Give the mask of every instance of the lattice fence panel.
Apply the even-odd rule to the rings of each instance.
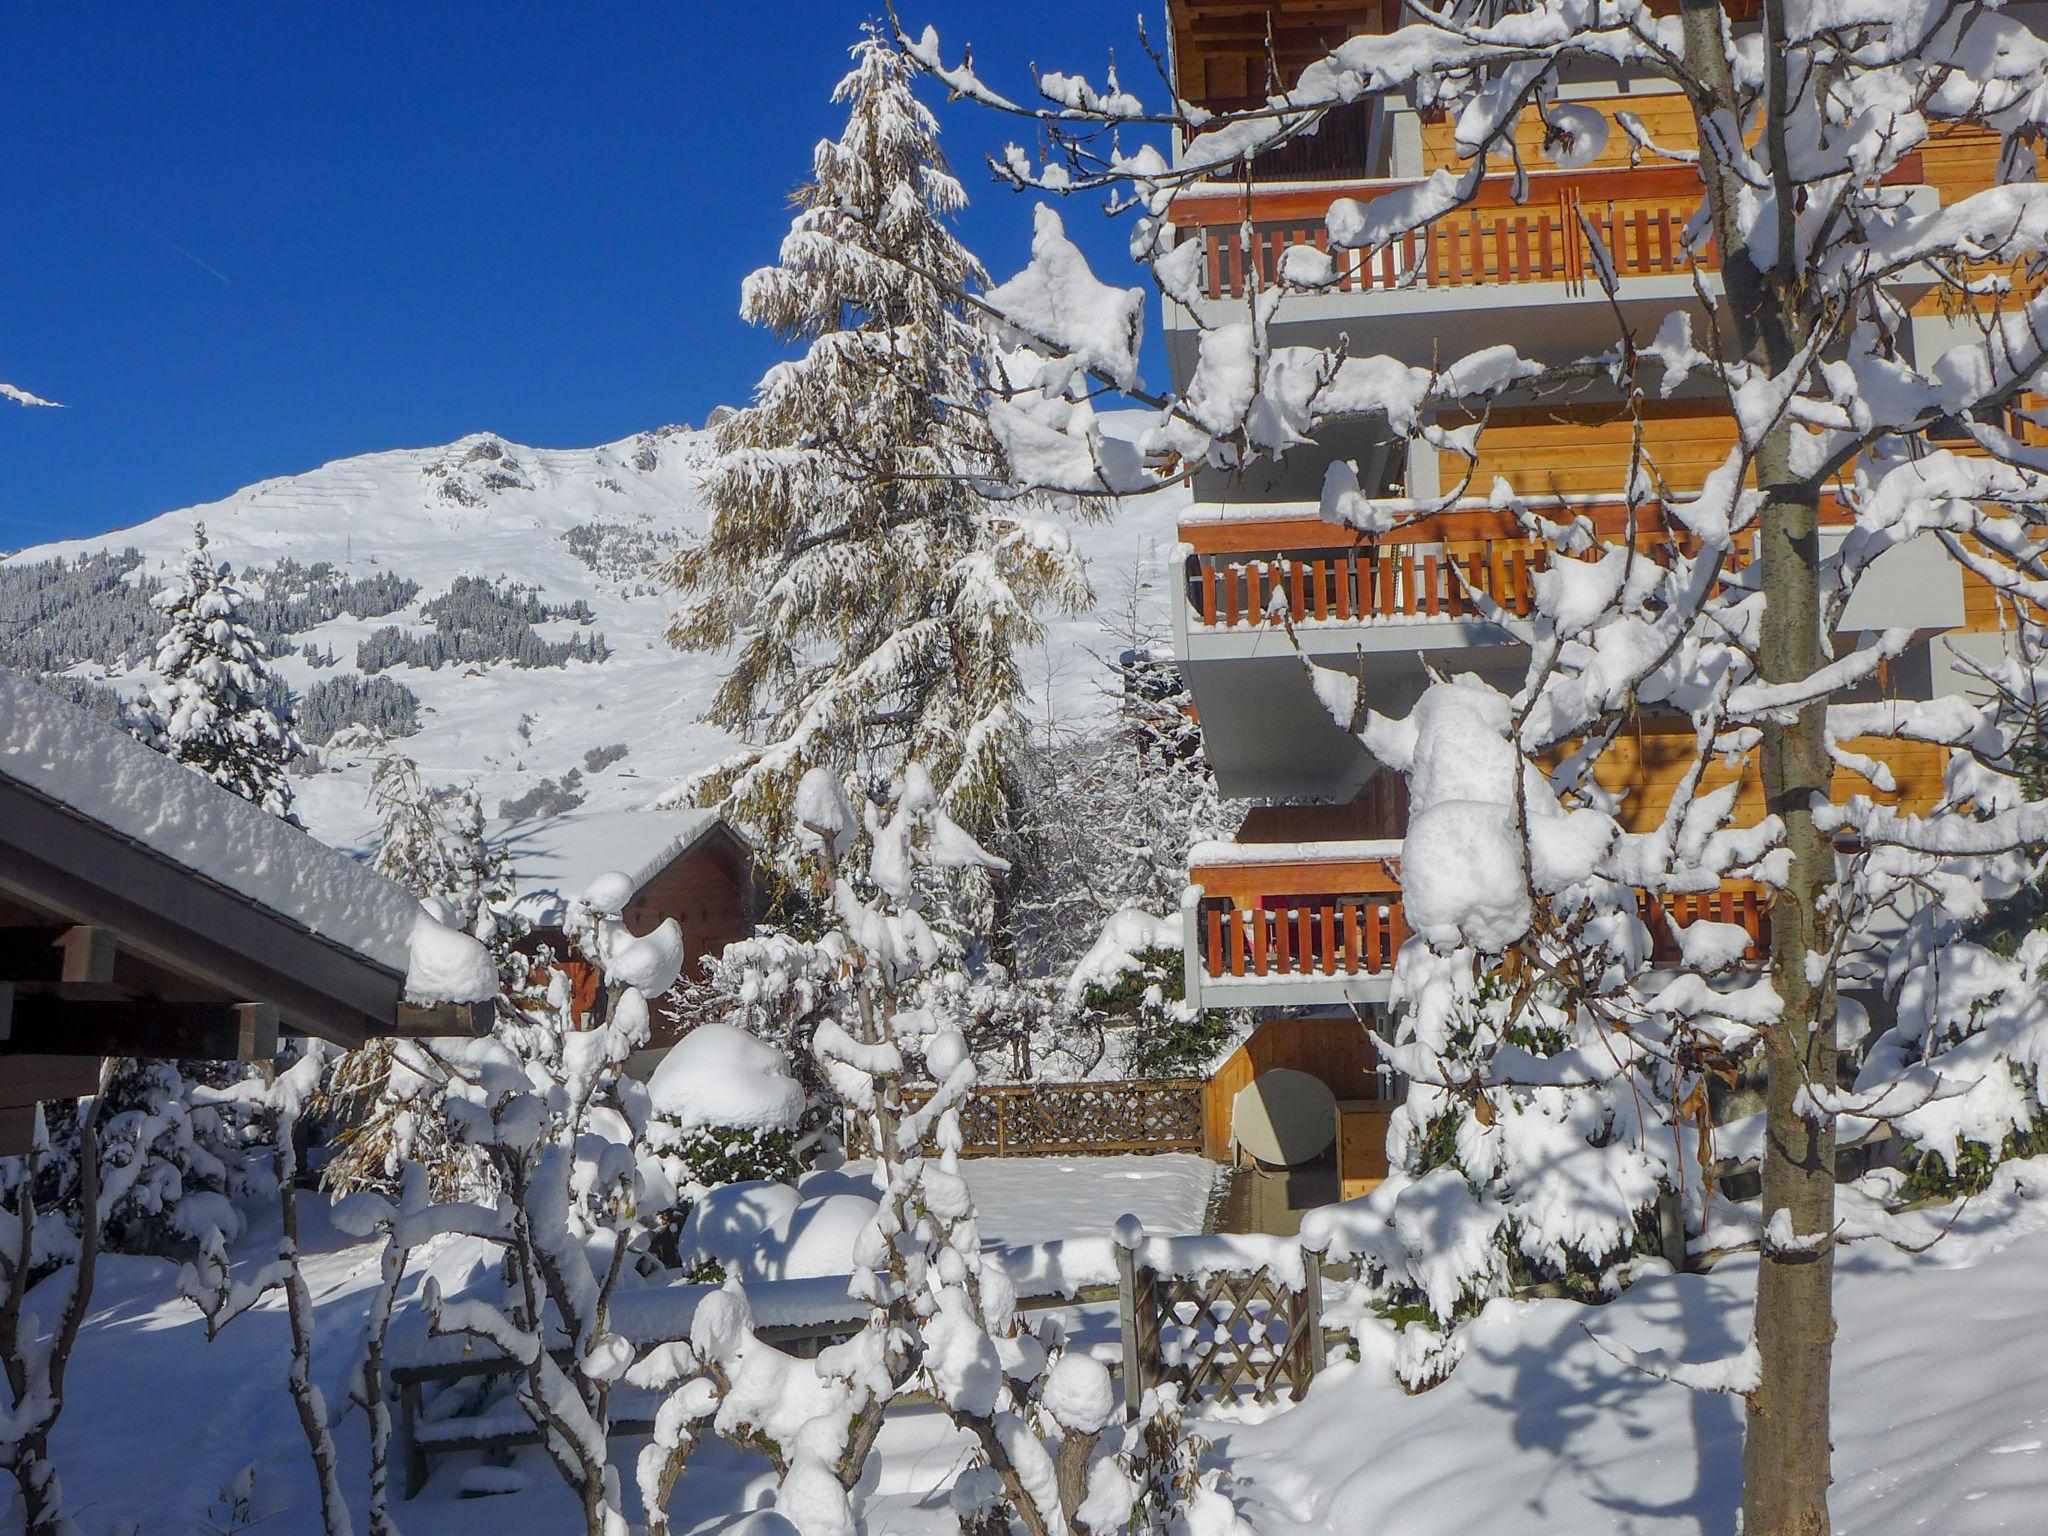
[[[1204,1085],[1194,1078],[1124,1082],[993,1085],[975,1090],[961,1105],[962,1156],[1024,1156],[1170,1152],[1201,1152],[1204,1144]],[[908,1108],[920,1107],[930,1096],[930,1089],[906,1089],[903,1097]],[[863,1134],[853,1137],[856,1156],[868,1151]]]
[[[1308,1256],[1301,1285],[1291,1285],[1268,1269],[1216,1272],[1198,1276],[1163,1275],[1146,1268],[1136,1269],[1128,1326],[1132,1345],[1127,1357],[1138,1369],[1141,1389],[1169,1381],[1180,1383],[1184,1400],[1248,1395],[1260,1403],[1273,1402],[1284,1389],[1292,1400],[1300,1400],[1320,1366],[1322,1357],[1320,1276],[1312,1256]]]

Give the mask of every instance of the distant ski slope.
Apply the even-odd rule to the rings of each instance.
[[[216,503],[170,512],[126,530],[22,550],[6,564],[134,546],[152,574],[178,562],[201,518],[219,555],[240,570],[289,558],[307,566],[323,560],[354,576],[393,571],[420,584],[411,606],[375,620],[337,619],[295,636],[303,650],[335,650],[337,665],[316,670],[299,653],[282,658],[277,668],[295,691],[355,670],[356,643],[387,624],[430,629],[419,609],[464,575],[536,586],[548,604],[588,601],[612,652],[604,663],[530,669],[509,666],[388,669],[421,700],[421,731],[403,744],[432,782],[474,782],[488,811],[546,781],[580,771],[585,810],[643,807],[730,748],[731,741],[699,720],[720,678],[719,658],[677,653],[663,637],[676,598],[662,587],[661,553],[704,528],[699,484],[711,458],[707,433],[672,427],[591,449],[539,450],[480,433],[442,447],[366,454],[248,487]],[[1165,569],[1183,496],[1171,491],[1126,504],[1115,518],[1071,528],[1097,590],[1097,612],[1054,622],[1046,649],[1024,661],[1036,707],[1069,722],[1095,711],[1115,643],[1102,626],[1137,577],[1148,612],[1163,627],[1167,615]],[[373,841],[376,823],[364,805],[367,767],[341,760],[337,771],[296,780],[301,815],[315,833],[340,846],[361,850]],[[628,746],[625,757],[595,773],[584,770],[584,754],[614,742]],[[104,673],[112,684],[131,694],[149,680],[146,671]],[[578,632],[560,620],[540,627],[553,640]],[[594,565],[571,546],[607,550]]]

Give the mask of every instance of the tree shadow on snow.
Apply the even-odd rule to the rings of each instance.
[[[1485,1360],[1511,1383],[1506,1392],[1476,1392],[1473,1400],[1508,1414],[1516,1445],[1543,1454],[1553,1464],[1527,1501],[1531,1512],[1545,1514],[1551,1490],[1564,1481],[1588,1501],[1623,1516],[1616,1529],[1628,1531],[1690,1520],[1704,1536],[1733,1530],[1740,1501],[1743,1416],[1736,1401],[1726,1394],[1699,1392],[1649,1376],[1613,1358],[1586,1335],[1612,1335],[1637,1347],[1665,1348],[1682,1361],[1707,1361],[1733,1354],[1745,1344],[1731,1329],[1731,1317],[1747,1318],[1747,1307],[1731,1308],[1725,1289],[1694,1275],[1640,1281],[1618,1305],[1573,1308],[1577,1315],[1558,1332],[1502,1349],[1474,1343],[1459,1371]],[[1675,1443],[1680,1422],[1690,1427],[1692,1475],[1683,1477]],[[1661,1466],[1645,1467],[1647,1457],[1662,1452]]]

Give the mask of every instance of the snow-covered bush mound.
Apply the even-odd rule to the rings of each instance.
[[[655,1116],[679,1132],[721,1127],[793,1132],[797,1129],[805,1106],[804,1091],[791,1074],[787,1057],[774,1046],[734,1026],[713,1021],[697,1028],[670,1050],[649,1080],[650,1106]]]
[[[797,1279],[849,1274],[855,1269],[854,1250],[861,1235],[874,1222],[879,1204],[873,1197],[848,1190],[800,1200],[763,1232],[743,1261],[744,1276],[753,1279]]]
[[[849,1274],[854,1270],[854,1244],[875,1217],[878,1202],[857,1181],[830,1174],[806,1176],[799,1186],[753,1179],[708,1190],[690,1209],[679,1230],[679,1261],[686,1270],[709,1275],[714,1267],[719,1273],[752,1280],[796,1279]]]
[[[1095,943],[1076,965],[1066,984],[1070,1003],[1081,999],[1092,988],[1110,989],[1131,972],[1142,973],[1146,968],[1145,954],[1157,951],[1178,951],[1181,940],[1180,924],[1176,919],[1158,917],[1139,908],[1123,908],[1111,916],[1103,926]]]
[[[807,1098],[781,1050],[735,1026],[715,1021],[700,1025],[669,1051],[648,1082],[648,1138],[671,1197],[671,1224],[686,1220],[697,1204],[726,1186],[743,1185],[756,1190],[766,1181],[793,1181],[801,1169],[797,1145]],[[691,1267],[727,1269],[738,1256],[735,1246],[750,1227],[757,1232],[788,1212],[787,1205],[742,1203],[722,1207],[708,1220],[726,1224],[728,1234],[692,1256],[692,1241],[678,1233],[678,1257]],[[754,1211],[762,1213],[759,1227],[752,1227]]]
[[[804,1198],[794,1186],[763,1180],[749,1180],[728,1184],[709,1191],[691,1207],[681,1227],[681,1246],[686,1264],[715,1262],[727,1269],[743,1269],[751,1253],[767,1232],[797,1208]]]

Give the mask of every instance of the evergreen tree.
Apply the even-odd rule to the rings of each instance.
[[[732,667],[707,717],[753,744],[693,786],[700,803],[723,805],[779,850],[793,847],[790,802],[809,767],[889,773],[912,758],[926,764],[947,811],[981,839],[1001,836],[1010,795],[1002,765],[1016,738],[1022,683],[1014,653],[1039,639],[1042,607],[1084,602],[1087,587],[1066,538],[1025,515],[1025,503],[988,500],[981,490],[1005,479],[1002,455],[981,414],[994,351],[960,296],[987,276],[947,225],[965,196],[943,161],[934,119],[911,93],[914,66],[872,32],[853,49],[855,65],[833,94],[850,114],[843,134],[821,143],[778,264],[754,273],[743,286],[743,316],[808,349],[763,377],[752,405],[719,426],[720,462],[705,486],[712,517],[707,538],[677,558],[672,578],[688,600],[670,630],[674,644],[695,651],[735,648]]]
[[[158,643],[154,665],[162,680],[152,702],[161,721],[161,740],[171,756],[275,815],[294,821],[286,764],[305,750],[279,708],[289,697],[269,667],[266,648],[243,616],[243,598],[225,563],[216,563],[210,555],[203,523],[194,525],[195,542],[181,579],[170,580],[152,602],[169,617],[169,627]]]

